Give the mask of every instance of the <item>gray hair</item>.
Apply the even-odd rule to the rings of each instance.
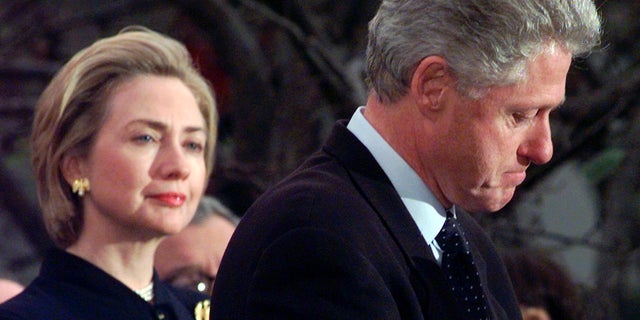
[[[568,50],[575,56],[586,54],[600,43],[601,28],[599,15],[592,0],[383,0],[376,15],[369,24],[369,37],[367,51],[367,78],[369,86],[376,92],[380,101],[388,103],[396,101],[407,93],[413,71],[424,57],[435,55],[443,57],[457,78],[459,91],[468,96],[478,98],[474,92],[492,86],[501,86],[517,83],[525,79],[527,62],[546,50],[552,50],[556,45]]]
[[[207,195],[203,195],[199,203],[194,216],[190,223],[192,225],[197,225],[203,222],[207,218],[211,216],[216,215],[220,216],[226,219],[230,222],[236,227],[239,222],[240,218],[236,215],[227,207],[223,204],[216,198],[212,196]]]

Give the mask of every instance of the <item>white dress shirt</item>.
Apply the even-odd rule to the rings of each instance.
[[[440,264],[442,251],[434,239],[444,224],[446,217],[446,210],[439,202],[417,174],[406,162],[384,139],[367,120],[363,115],[364,107],[359,107],[350,120],[347,127],[364,145],[371,153],[390,180],[419,229],[425,241],[430,247],[436,259]],[[451,209],[455,216],[455,208],[451,208]]]

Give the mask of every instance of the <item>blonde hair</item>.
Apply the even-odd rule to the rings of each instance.
[[[73,194],[61,171],[62,160],[68,155],[87,156],[106,117],[106,102],[114,88],[138,75],[155,75],[177,77],[188,87],[195,97],[208,129],[208,133],[205,157],[208,179],[213,167],[218,117],[212,90],[207,82],[195,68],[189,53],[183,45],[174,39],[142,27],[129,27],[112,37],[101,39],[74,55],[53,78],[37,102],[31,137],[32,161],[43,218],[49,235],[58,246],[65,248],[76,241],[82,222],[81,208],[79,198]]]

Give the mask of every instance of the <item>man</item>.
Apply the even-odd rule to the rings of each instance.
[[[162,241],[155,253],[154,266],[158,272],[160,278],[176,286],[210,294],[212,284],[216,276],[222,256],[239,220],[231,211],[214,197],[204,195],[200,201],[194,217],[189,225],[177,234],[169,236]]]
[[[9,279],[0,278],[0,304],[10,299],[18,294],[24,290],[24,286],[19,283]]]
[[[266,193],[246,212],[225,253],[213,292],[212,319],[521,319],[516,298],[504,267],[491,242],[469,215],[463,212],[493,212],[503,207],[512,197],[516,186],[524,180],[528,165],[548,163],[552,155],[548,114],[564,101],[566,76],[573,56],[587,52],[599,43],[600,23],[594,4],[589,0],[447,0],[384,0],[369,27],[367,74],[371,90],[366,106],[357,110],[349,122],[339,121],[325,145],[294,173]]]

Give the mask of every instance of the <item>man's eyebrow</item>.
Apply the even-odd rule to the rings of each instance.
[[[562,98],[562,100],[556,105],[544,105],[537,108],[537,109],[541,109],[545,110],[554,111],[560,108],[565,104],[566,100],[566,96]]]

